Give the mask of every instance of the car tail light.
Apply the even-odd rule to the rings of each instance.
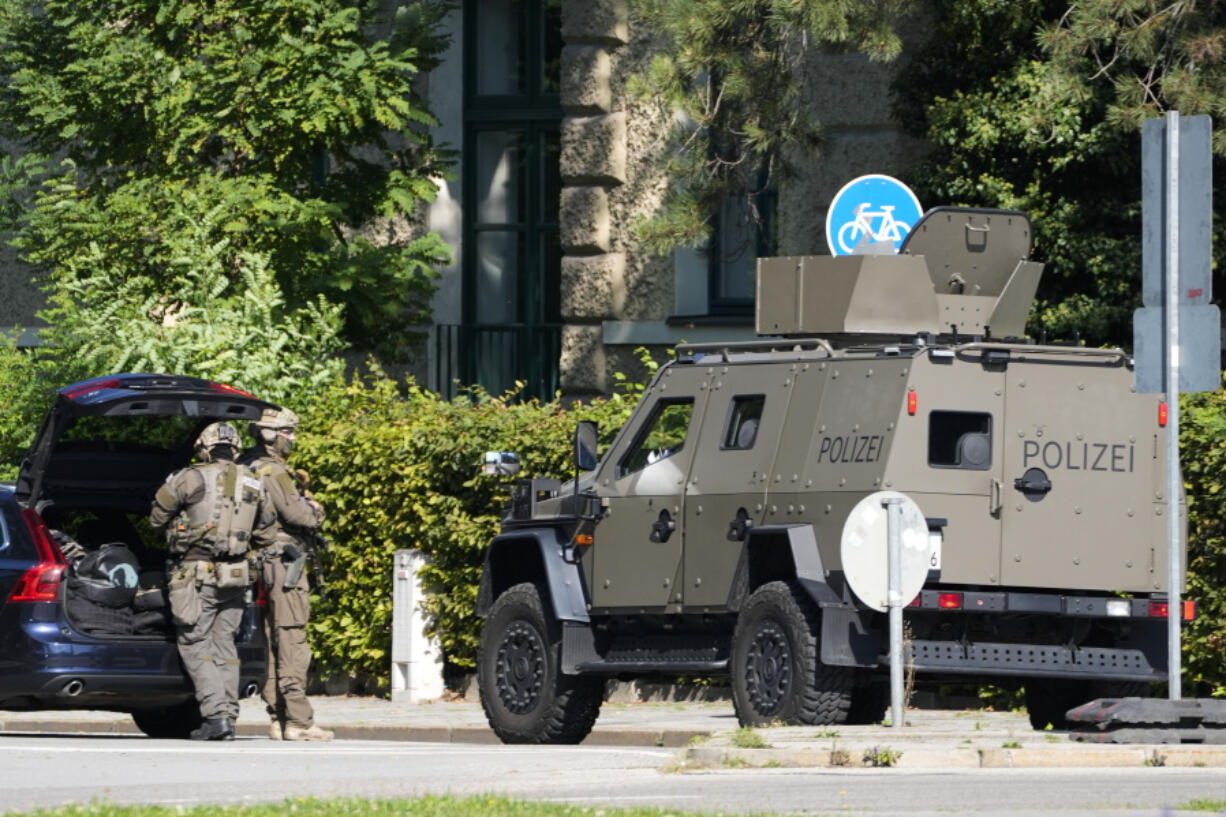
[[[71,390],[63,392],[63,396],[69,399],[74,399],[81,395],[105,389],[116,388],[120,387],[120,380],[116,378],[97,381],[90,381],[79,386]]]
[[[255,397],[250,393],[229,385],[215,382],[209,382],[209,390],[229,394],[234,394],[249,397]]]
[[[9,600],[15,602],[54,602],[57,597],[59,584],[65,568],[64,559],[45,523],[37,512],[31,509],[23,509],[21,513],[34,542],[39,562],[27,570],[18,581],[11,594]]]
[[[1167,618],[1169,611],[1168,603],[1151,601],[1149,604],[1149,616],[1155,618]],[[1182,603],[1182,618],[1186,621],[1193,621],[1196,617],[1195,600],[1184,600]]]
[[[942,609],[962,609],[963,605],[963,597],[962,593],[952,592],[954,593],[940,593],[938,597],[938,607]]]

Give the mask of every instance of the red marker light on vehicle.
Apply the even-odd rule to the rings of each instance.
[[[963,597],[961,593],[940,593],[938,597],[938,606],[942,609],[962,609],[963,605]]]
[[[913,389],[908,392],[907,401],[907,410],[909,415],[914,416],[917,411],[917,392]]]
[[[1158,420],[1160,427],[1166,427],[1168,419],[1168,409],[1166,401],[1159,403],[1158,412]]]

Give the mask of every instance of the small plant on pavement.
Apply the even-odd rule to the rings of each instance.
[[[1021,748],[1021,743],[1015,740],[1007,741],[1002,744],[1002,748]]]
[[[758,732],[751,727],[744,726],[737,729],[731,739],[734,747],[747,749],[770,748],[770,746],[761,736]]]
[[[1164,767],[1166,763],[1167,757],[1156,749],[1154,749],[1150,755],[1145,758],[1144,765],[1148,767]]]
[[[850,753],[846,750],[837,748],[837,738],[832,744],[829,758],[830,766],[835,767],[844,767],[850,765],[851,761]]]
[[[873,767],[894,767],[903,754],[900,750],[894,750],[888,747],[879,747],[875,746],[865,750],[862,759],[863,765]]]

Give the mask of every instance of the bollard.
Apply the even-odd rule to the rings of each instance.
[[[901,534],[903,511],[901,498],[891,497],[883,501],[887,511],[887,534],[888,610],[890,638],[889,645],[891,700],[891,724],[895,729],[904,727],[903,672],[903,642],[902,609],[904,602],[902,598],[902,567]]]
[[[391,689],[393,702],[416,703],[441,697],[444,691],[442,653],[436,641],[425,634],[425,621],[421,606],[424,595],[418,575],[419,569],[426,563],[426,557],[417,550],[396,550],[393,569],[393,622],[391,662]]]

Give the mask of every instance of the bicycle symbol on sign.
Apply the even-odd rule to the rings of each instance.
[[[865,235],[871,236],[871,242],[890,242],[895,245],[910,231],[911,226],[904,222],[895,219],[893,215],[894,205],[883,205],[879,211],[869,211],[869,202],[863,202],[855,208],[855,220],[845,224],[839,229],[837,240],[844,253],[851,253]],[[873,219],[880,219],[877,228],[873,228]]]

